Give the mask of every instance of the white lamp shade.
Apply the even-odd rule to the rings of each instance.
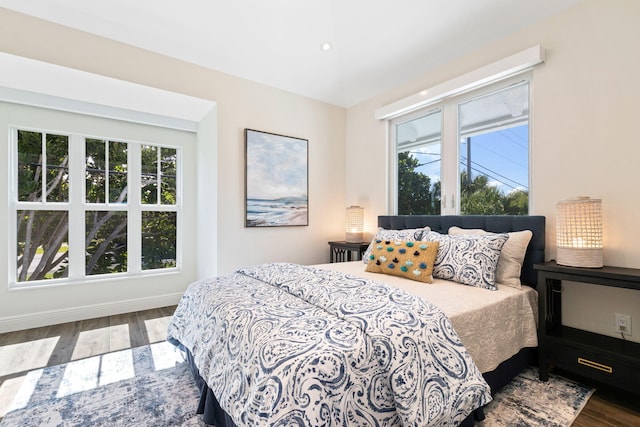
[[[556,207],[557,221],[557,264],[578,267],[587,267],[598,268],[603,266],[603,233],[601,200],[587,197],[577,198],[558,202]]]
[[[359,206],[349,206],[346,210],[346,236],[345,240],[348,242],[362,242],[363,238],[364,220],[364,209]]]

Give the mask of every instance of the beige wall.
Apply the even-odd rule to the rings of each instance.
[[[635,219],[640,203],[635,164],[640,152],[634,125],[638,110],[635,104],[640,97],[640,56],[636,54],[640,41],[637,25],[640,20],[640,2],[633,0],[591,0],[548,20],[488,46],[348,110],[344,110],[241,79],[29,17],[0,8],[0,51],[19,55],[216,101],[217,130],[206,129],[216,149],[208,153],[213,164],[199,166],[217,168],[215,179],[198,181],[202,183],[218,181],[209,194],[218,194],[215,203],[206,205],[216,226],[197,241],[199,252],[209,249],[213,270],[204,265],[208,258],[199,253],[198,271],[226,273],[239,266],[278,259],[304,263],[327,261],[327,240],[341,238],[345,204],[357,203],[365,206],[367,229],[374,230],[376,215],[386,213],[386,124],[373,119],[375,109],[539,43],[547,49],[547,62],[534,70],[532,134],[531,213],[547,216],[547,259],[555,256],[555,202],[582,194],[603,199],[605,220],[605,260],[606,264],[640,268],[640,230]],[[243,228],[244,161],[242,132],[245,127],[309,138],[310,227],[251,229]],[[634,341],[640,336],[640,293],[615,291],[598,286],[566,285],[565,322],[604,333],[611,333],[614,311],[633,314]],[[199,212],[199,225],[206,226],[208,212]],[[45,294],[33,292],[32,298],[46,298]],[[207,194],[207,188],[199,188],[200,198]]]
[[[82,283],[74,281],[64,284],[34,288],[7,288],[7,279],[11,270],[15,272],[16,262],[9,257],[9,244],[0,246],[0,277],[4,277],[4,286],[0,286],[0,331],[56,322],[81,317],[96,317],[114,310],[136,310],[138,306],[152,305],[159,306],[172,304],[182,295],[187,283],[196,279],[196,250],[194,246],[184,246],[182,252],[182,266],[180,270],[116,280],[112,277],[95,277]],[[0,102],[0,128],[37,129],[60,131],[84,135],[107,136],[118,140],[152,142],[181,148],[181,157],[184,163],[192,163],[196,161],[195,133],[187,132],[142,125],[4,102]],[[9,131],[0,132],[1,158],[6,161],[6,167],[0,168],[0,198],[2,202],[0,212],[0,223],[7,225],[0,228],[0,241],[7,243],[11,241],[9,234],[15,227],[16,216],[9,214],[9,188],[11,181],[9,163],[10,156]],[[182,231],[186,241],[194,241],[197,234],[195,224],[197,209],[194,187],[197,178],[195,169],[185,169],[181,179],[185,188],[183,202]],[[71,229],[77,225],[71,222]]]
[[[344,232],[345,186],[345,157],[346,111],[340,108],[102,38],[0,8],[0,51],[214,101],[218,104],[198,138],[198,159],[188,166],[198,170],[198,198],[211,197],[216,200],[198,201],[198,227],[204,232],[196,232],[196,241],[184,243],[198,249],[197,264],[191,267],[193,276],[224,274],[242,266],[270,261],[288,261],[306,264],[328,262],[328,240],[341,238]],[[244,228],[244,127],[309,139],[309,227]],[[73,298],[66,304],[60,297],[47,310],[63,315],[66,321],[90,312],[93,316],[144,307],[121,304],[133,295],[142,299],[153,296],[153,290],[139,291],[132,288],[131,294],[120,292],[102,292],[91,300],[84,300],[79,304],[93,308],[82,311]],[[5,305],[0,305],[0,323],[10,315],[42,323],[52,316],[42,314],[42,307],[32,308],[23,301],[30,299],[43,300],[51,291],[33,289],[21,292],[21,304],[8,312],[14,293],[10,293]],[[180,283],[176,288],[183,290],[188,283]],[[68,291],[58,289],[62,296]]]
[[[424,76],[348,110],[347,133],[347,198],[364,202],[369,226],[375,226],[375,216],[386,212],[386,178],[383,172],[387,164],[386,124],[373,119],[375,109],[540,43],[546,48],[546,62],[534,69],[532,96],[533,110],[531,124],[531,213],[547,216],[547,259],[555,258],[555,205],[557,201],[582,195],[603,199],[605,264],[627,267],[640,268],[640,225],[638,221],[640,206],[637,165],[640,158],[640,143],[637,129],[640,93],[640,56],[637,51],[640,44],[640,2],[633,0],[590,0],[543,22],[485,47]],[[595,286],[566,284],[564,312],[566,324],[612,335],[614,312],[632,314],[634,323],[633,340],[640,341],[640,292],[616,290]]]

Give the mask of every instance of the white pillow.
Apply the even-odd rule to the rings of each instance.
[[[512,232],[507,233],[509,237],[507,241],[503,246],[497,267],[496,278],[496,283],[520,289],[521,287],[520,275],[522,266],[528,245],[532,237],[532,233],[529,229],[524,231]],[[457,227],[451,227],[448,231],[450,235],[454,236],[480,234],[494,234],[481,229],[464,229]]]
[[[363,263],[368,263],[373,246],[376,240],[414,240],[416,241],[425,240],[427,233],[431,231],[429,226],[422,228],[395,230],[389,230],[379,227],[378,231],[372,240],[362,257]]]
[[[427,234],[427,240],[438,241],[439,245],[433,271],[433,277],[491,290],[498,290],[495,285],[497,265],[503,245],[508,239],[508,234],[484,234],[453,236],[432,231]]]

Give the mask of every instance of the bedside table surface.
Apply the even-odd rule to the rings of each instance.
[[[612,286],[640,290],[640,269],[610,266],[606,266],[599,268],[593,268],[575,267],[559,265],[554,260],[540,264],[535,264],[534,269],[544,274],[545,273],[553,275],[566,276],[566,280],[572,280],[570,276],[574,277],[577,282],[581,281],[598,284],[605,286]]]
[[[358,248],[364,245],[368,246],[370,242],[357,242],[337,241],[329,241],[328,243],[329,245],[340,246],[352,246]]]

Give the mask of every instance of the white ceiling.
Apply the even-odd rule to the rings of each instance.
[[[0,6],[244,78],[340,106],[349,107],[428,71],[472,50],[578,3],[583,0],[242,0],[0,0]],[[326,40],[334,46],[330,51],[323,51],[320,47]]]

